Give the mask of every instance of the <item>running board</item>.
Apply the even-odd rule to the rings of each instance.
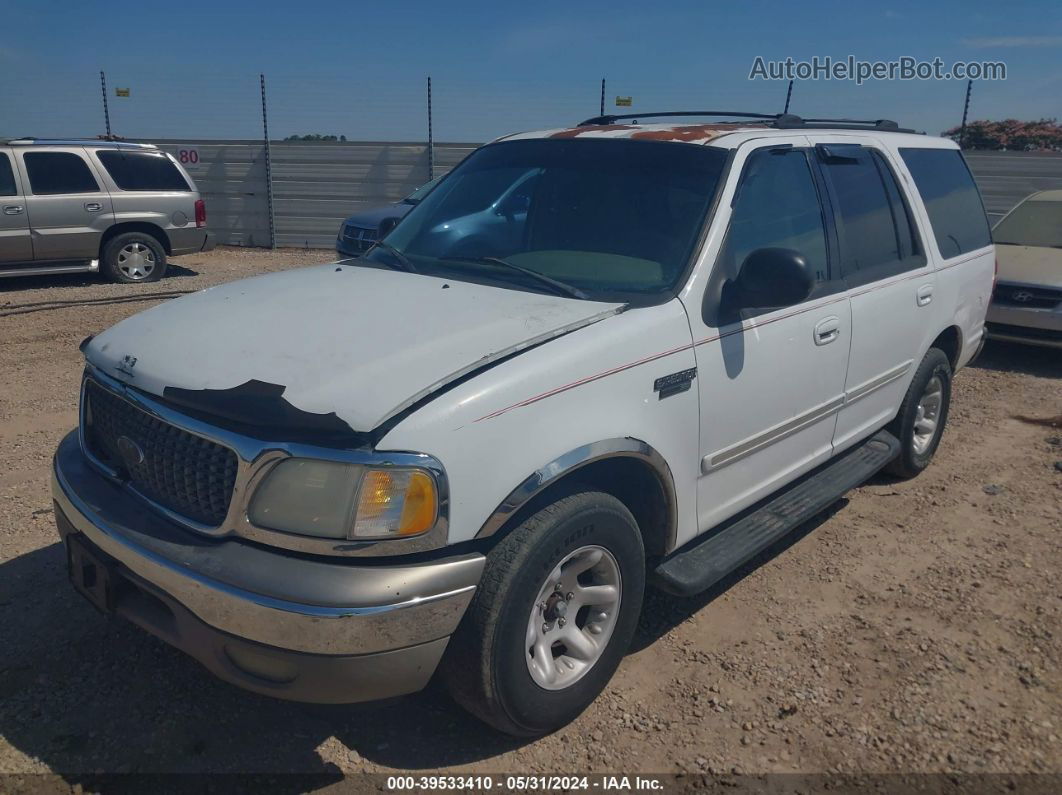
[[[20,267],[11,267],[4,269],[0,269],[0,277],[36,276],[41,275],[77,273],[93,273],[99,271],[99,260],[94,259],[89,261],[57,263],[53,265],[44,265]]]
[[[847,491],[863,483],[899,454],[901,445],[893,435],[883,430],[791,484],[758,507],[731,520],[702,540],[696,539],[661,562],[651,573],[651,581],[662,590],[678,596],[691,596],[707,589],[794,529],[811,519],[834,503]]]

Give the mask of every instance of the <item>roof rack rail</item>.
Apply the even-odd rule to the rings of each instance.
[[[769,114],[726,111],[712,111],[677,111],[635,114],[618,114],[597,116],[580,122],[578,126],[609,125],[619,120],[666,117],[693,116],[716,116],[743,118],[766,120],[775,120],[784,114]]]
[[[602,115],[580,122],[578,126],[609,125],[621,120],[633,120],[653,118],[693,116],[730,117],[736,119],[748,119],[766,122],[777,129],[829,129],[870,130],[894,132],[915,133],[914,129],[902,128],[894,121],[887,119],[865,120],[852,119],[802,118],[793,114],[783,113],[769,114],[731,111],[671,111],[651,113]]]
[[[808,118],[792,117],[796,122],[792,127],[842,129],[870,129],[878,131],[916,133],[914,129],[900,127],[895,121],[888,119],[865,120],[841,118]],[[785,128],[791,125],[785,123],[789,119],[780,119],[777,126]]]

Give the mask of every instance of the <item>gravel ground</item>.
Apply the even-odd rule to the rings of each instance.
[[[388,703],[349,707],[306,707],[248,694],[214,679],[193,661],[128,624],[100,616],[69,588],[51,514],[48,477],[49,459],[60,437],[75,424],[81,340],[171,293],[330,258],[329,252],[221,250],[182,258],[164,282],[140,287],[105,284],[87,276],[0,281],[0,732],[0,773],[60,773],[71,783],[95,772],[295,772],[331,774],[370,771],[712,773],[1062,772],[1060,572],[1062,568],[1062,429],[1017,420],[1014,416],[1057,417],[1062,407],[1062,354],[991,343],[980,360],[957,377],[949,427],[934,465],[911,483],[878,477],[707,595],[688,600],[650,593],[635,646],[605,694],[574,725],[532,743],[495,735],[454,707],[438,689]]]

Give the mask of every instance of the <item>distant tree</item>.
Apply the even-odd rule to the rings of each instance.
[[[1062,126],[1056,119],[1043,119],[1036,121],[1020,121],[1013,118],[1000,121],[979,120],[967,123],[964,145],[968,149],[1026,151],[1035,151],[1039,150],[1062,151]],[[957,126],[944,132],[943,136],[959,141],[961,127]]]
[[[338,136],[334,135],[308,134],[304,135],[290,135],[283,139],[285,141],[319,141],[344,142],[347,140],[345,135]]]

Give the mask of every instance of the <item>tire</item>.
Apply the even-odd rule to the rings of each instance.
[[[141,283],[158,281],[165,273],[167,266],[165,250],[158,240],[151,235],[140,232],[128,232],[117,235],[106,243],[101,253],[101,264],[104,274],[112,281],[122,283]]]
[[[946,424],[950,403],[952,376],[950,361],[944,352],[932,347],[926,354],[914,376],[896,417],[887,429],[901,441],[901,453],[886,468],[887,472],[901,478],[909,479],[918,475],[929,465],[938,446]],[[934,415],[930,413],[933,393],[938,394]],[[932,420],[933,425],[931,433],[927,430],[927,420]]]
[[[602,492],[570,490],[526,519],[492,550],[473,601],[451,641],[439,672],[453,699],[478,718],[502,732],[517,736],[536,736],[556,730],[573,720],[596,698],[610,680],[630,644],[640,614],[645,582],[645,555],[639,527],[628,509],[617,499]],[[607,587],[612,569],[616,575],[617,603],[603,607],[578,606],[609,593],[606,589],[591,592],[600,596],[579,598],[599,581]],[[570,655],[561,638],[573,638],[572,632],[582,635],[580,659]],[[564,588],[541,598],[552,586],[559,570]],[[593,559],[600,549],[598,562],[578,576],[573,573]],[[560,608],[560,602],[573,607],[566,614]],[[545,666],[544,647],[551,656]],[[562,570],[557,565],[571,558]]]

